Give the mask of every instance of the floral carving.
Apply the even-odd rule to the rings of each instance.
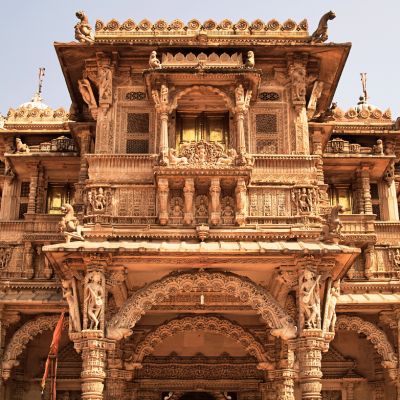
[[[53,329],[56,325],[59,319],[59,315],[53,315],[51,316],[41,316],[24,324],[21,328],[16,331],[7,346],[3,355],[2,368],[3,368],[2,375],[3,379],[7,380],[10,376],[12,367],[19,365],[18,357],[22,354],[30,340],[31,340],[36,336],[47,330]],[[68,327],[68,320],[64,320],[64,328]]]
[[[398,360],[395,352],[385,333],[374,325],[373,323],[366,321],[358,317],[341,315],[337,318],[336,327],[336,331],[341,330],[352,330],[365,335],[367,339],[371,342],[378,353],[382,358],[382,365],[384,368],[391,369],[397,368]]]
[[[110,321],[108,325],[108,337],[118,339],[131,334],[131,330],[146,311],[162,301],[179,292],[189,292],[198,290],[207,291],[219,291],[223,293],[232,295],[256,310],[272,329],[271,333],[284,339],[295,338],[297,330],[292,319],[272,296],[265,289],[246,278],[232,273],[224,272],[187,272],[172,274],[150,284],[132,295],[121,309]]]
[[[252,334],[241,327],[241,326],[223,318],[199,316],[187,317],[174,319],[165,324],[158,327],[147,335],[141,343],[137,346],[134,355],[129,359],[130,363],[137,364],[141,363],[144,357],[153,353],[155,347],[169,337],[182,332],[201,331],[224,335],[236,341],[245,348],[249,354],[257,358],[260,364],[260,368],[264,369],[272,367],[272,366],[262,345]]]

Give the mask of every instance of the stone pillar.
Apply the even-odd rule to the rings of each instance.
[[[189,225],[193,224],[193,202],[195,189],[194,186],[194,179],[192,178],[186,178],[185,180],[185,184],[183,189],[184,197],[184,224]]]
[[[160,128],[160,152],[163,153],[168,151],[168,113],[166,112],[162,112],[160,116],[161,127]]]
[[[355,400],[354,393],[354,388],[355,384],[352,382],[346,382],[344,385],[346,396],[346,400]]]
[[[396,191],[396,187],[394,179],[389,181],[383,181],[379,182],[378,186],[379,190],[379,196],[381,208],[381,220],[388,221],[399,221],[399,215],[397,198]]]
[[[39,168],[38,164],[33,164],[29,165],[29,166],[32,173],[30,179],[29,194],[27,210],[27,214],[35,214],[36,212],[36,204],[37,190],[39,174]]]
[[[168,207],[169,185],[168,180],[164,178],[160,178],[158,181],[158,193],[159,215],[159,223],[162,225],[166,225],[168,222],[169,218]]]
[[[82,394],[81,398],[85,400],[103,400],[104,382],[106,375],[105,369],[106,365],[107,351],[112,351],[115,345],[112,341],[105,339],[102,331],[86,330],[87,331],[82,331],[81,338],[75,341],[75,348],[77,351],[82,353],[82,370],[81,374],[82,388]]]
[[[168,129],[169,105],[169,91],[168,87],[164,84],[162,84],[160,90],[152,90],[152,96],[158,113],[160,117],[160,130],[159,151],[162,165],[163,164],[167,163],[169,142],[168,137]]]
[[[236,113],[236,121],[237,137],[237,141],[238,153],[241,154],[245,154],[246,152],[246,143],[245,139],[244,122],[244,113],[240,111]]]
[[[368,166],[363,166],[360,171],[361,184],[362,192],[364,203],[364,213],[367,214],[373,214],[371,198],[370,185],[370,177],[369,170]]]
[[[210,220],[212,225],[218,225],[220,222],[221,217],[220,204],[220,197],[221,191],[220,182],[219,178],[212,178],[210,187],[209,191],[210,191],[211,202],[210,213]]]
[[[286,368],[288,369],[275,370],[275,380],[276,384],[275,389],[275,396],[277,396],[272,399],[281,400],[295,400],[294,393],[294,385],[295,371],[292,369]]]
[[[123,368],[122,353],[121,349],[116,349],[118,350],[108,352],[108,356],[106,378],[106,400],[128,400],[127,389],[127,383],[132,377],[132,371],[127,371]]]
[[[242,85],[240,83],[235,90],[235,103],[236,105],[235,110],[236,128],[237,136],[236,140],[237,144],[237,148],[239,155],[244,155],[247,153],[245,133],[244,126],[244,119],[247,112],[249,108],[252,94],[252,91],[250,90],[245,91]]]
[[[85,156],[90,150],[90,131],[88,127],[79,131],[80,145],[80,166],[78,182],[75,185],[74,206],[76,210],[79,206],[83,209],[83,193],[85,182],[88,177],[88,164]]]
[[[241,226],[245,225],[246,217],[247,195],[247,191],[246,184],[244,178],[239,178],[237,182],[236,189],[235,188],[236,202],[236,213],[235,220],[238,225]]]
[[[1,201],[0,216],[0,220],[5,221],[12,220],[18,218],[18,208],[16,207],[17,201],[17,179],[14,178],[14,173],[9,173],[11,174],[5,176],[3,189]]]

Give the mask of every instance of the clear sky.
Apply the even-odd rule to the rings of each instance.
[[[178,18],[186,22],[193,18],[203,21],[209,18],[219,21],[226,18],[236,21],[242,17],[250,22],[259,17],[266,21],[275,18],[282,22],[289,18],[298,22],[304,18],[308,19],[310,33],[315,29],[322,14],[332,9],[338,17],[329,23],[329,41],[340,42],[352,42],[353,46],[336,93],[335,99],[341,108],[347,108],[356,104],[358,97],[361,93],[360,72],[368,72],[368,91],[370,103],[382,109],[391,108],[394,117],[400,116],[400,33],[400,0],[214,0],[80,0],[0,0],[1,12],[0,35],[2,39],[0,65],[0,113],[6,114],[8,109],[30,100],[36,89],[38,67],[44,66],[47,70],[42,94],[46,103],[54,108],[62,106],[69,108],[70,99],[52,42],[68,42],[74,40],[75,11],[82,9],[86,12],[93,27],[97,18],[106,21],[115,18],[122,22],[130,17],[137,22],[144,18],[154,21],[161,18],[169,21]]]

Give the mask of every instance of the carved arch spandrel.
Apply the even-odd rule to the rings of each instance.
[[[49,316],[41,316],[27,322],[15,332],[10,341],[6,347],[3,357],[2,366],[2,376],[4,380],[7,380],[10,376],[12,368],[19,365],[18,357],[19,357],[33,338],[47,330],[51,330],[54,329],[59,319],[59,315],[53,315]],[[68,319],[65,319],[63,325],[64,330],[68,325]]]
[[[198,271],[174,273],[166,276],[139,290],[130,297],[125,304],[109,322],[107,332],[109,338],[118,340],[131,334],[131,330],[144,313],[155,305],[178,293],[187,293],[195,290],[219,292],[223,294],[227,294],[235,297],[255,310],[272,330],[270,334],[280,337],[285,340],[296,337],[297,330],[293,320],[273,297],[269,292],[249,279],[245,277],[228,272]]]
[[[178,91],[175,95],[171,102],[169,111],[171,112],[176,109],[178,105],[178,101],[183,97],[192,91],[197,90],[206,90],[221,97],[224,101],[229,111],[233,112],[234,108],[234,103],[232,98],[224,91],[216,87],[208,85],[194,85],[185,89]]]
[[[359,317],[342,315],[338,317],[335,327],[335,330],[351,330],[366,335],[367,340],[371,342],[377,352],[382,358],[382,366],[389,370],[389,374],[391,375],[390,371],[393,370],[397,371],[398,359],[392,345],[384,332],[374,325],[374,324]]]
[[[145,356],[152,354],[157,346],[167,338],[183,332],[206,332],[223,335],[232,339],[240,344],[248,353],[256,358],[259,363],[259,369],[272,369],[273,365],[260,342],[249,332],[239,325],[225,318],[212,316],[189,316],[171,320],[152,331],[140,342],[130,360],[133,364],[140,364]]]

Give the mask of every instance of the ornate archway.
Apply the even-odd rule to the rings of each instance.
[[[179,100],[186,95],[195,90],[205,90],[218,96],[222,98],[228,110],[233,112],[234,108],[234,104],[232,99],[227,93],[220,89],[216,87],[208,85],[193,85],[176,93],[171,103],[169,111],[171,112],[177,108]]]
[[[2,364],[2,376],[4,380],[7,380],[10,376],[12,368],[19,365],[18,357],[19,357],[33,338],[47,330],[53,330],[59,319],[59,315],[52,315],[50,316],[41,316],[26,323],[14,333],[4,352]],[[65,318],[63,326],[64,330],[68,325],[68,319]]]
[[[156,346],[161,343],[167,338],[182,332],[197,331],[208,332],[222,335],[231,338],[240,344],[248,353],[256,358],[259,363],[258,368],[264,370],[269,369],[273,369],[273,365],[260,342],[249,332],[236,323],[224,318],[212,316],[196,316],[179,318],[171,320],[165,324],[158,327],[147,335],[137,346],[135,352],[129,362],[135,365],[141,364],[145,356],[152,354]]]
[[[392,379],[397,376],[397,371],[398,359],[392,346],[385,333],[374,325],[374,324],[359,317],[342,315],[337,318],[335,330],[351,330],[365,335],[367,340],[371,342],[377,352],[382,358],[382,366],[388,370],[389,374]]]
[[[107,328],[107,336],[112,339],[121,339],[130,335],[134,326],[145,312],[169,297],[178,293],[186,293],[194,290],[209,291],[218,291],[224,294],[233,296],[252,308],[258,313],[271,329],[271,334],[286,340],[296,337],[297,330],[293,320],[273,297],[269,292],[246,277],[227,272],[195,271],[187,272],[173,273],[152,283],[133,294],[110,321]]]

